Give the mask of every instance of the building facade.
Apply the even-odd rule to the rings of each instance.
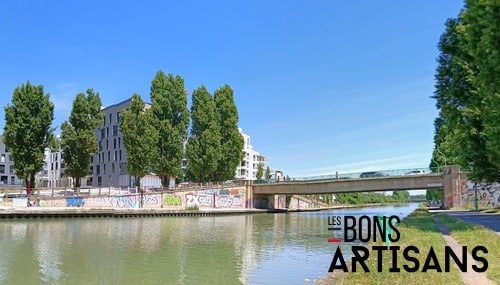
[[[89,186],[100,187],[131,187],[135,185],[134,177],[128,174],[127,169],[127,153],[123,141],[123,136],[119,128],[121,120],[120,112],[129,108],[131,104],[131,98],[121,102],[102,109],[104,116],[103,125],[95,130],[95,135],[98,141],[98,152],[91,156],[91,164],[86,184]],[[152,187],[161,187],[161,181],[156,175],[146,175],[141,181],[141,186]],[[146,103],[145,108],[149,108],[151,105]]]
[[[22,185],[23,182],[21,178],[17,177],[15,174],[13,161],[11,159],[8,149],[3,141],[3,137],[0,135],[0,186],[15,185]]]
[[[244,133],[240,127],[239,129],[240,133],[243,137],[244,141],[243,153],[244,153],[243,159],[241,160],[240,164],[237,168],[235,178],[241,180],[253,180],[257,179],[257,171],[260,163],[263,168],[265,174],[265,169],[267,168],[267,164],[266,157],[255,150],[251,144],[251,140],[250,136]]]

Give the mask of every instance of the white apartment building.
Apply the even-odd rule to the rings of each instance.
[[[267,164],[266,157],[252,148],[250,136],[244,133],[240,127],[239,130],[244,139],[244,147],[243,149],[244,155],[242,160],[237,168],[235,178],[243,180],[253,180],[257,179],[257,172],[259,164],[262,164],[265,174],[265,169],[267,168]]]

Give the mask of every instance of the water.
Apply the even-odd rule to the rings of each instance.
[[[392,206],[329,211],[280,214],[253,214],[210,217],[172,217],[126,218],[32,219],[0,220],[0,284],[303,284],[308,280],[313,281],[326,275],[333,256],[334,245],[326,241],[331,234],[328,229],[328,215],[361,215],[394,214],[404,217],[416,208],[416,203],[398,207]]]

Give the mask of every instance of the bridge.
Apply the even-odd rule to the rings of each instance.
[[[448,208],[459,206],[461,200],[460,196],[462,187],[467,178],[467,173],[461,172],[458,166],[445,166],[443,173],[432,173],[408,172],[404,174],[392,175],[382,172],[376,172],[377,176],[362,178],[358,177],[354,178],[340,175],[297,179],[292,181],[285,181],[273,183],[258,183],[252,185],[252,200],[257,199],[266,199],[269,201],[274,201],[275,195],[291,195],[295,194],[299,195],[324,194],[332,194],[356,192],[392,191],[403,190],[413,190],[437,188],[443,189],[443,207]]]

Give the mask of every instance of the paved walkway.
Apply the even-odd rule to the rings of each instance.
[[[476,272],[472,269],[472,265],[477,265],[476,261],[472,257],[468,252],[467,254],[467,268],[466,272],[461,272],[461,277],[463,281],[466,285],[479,285],[477,284],[486,285],[493,285],[497,284],[497,283],[487,278],[485,273]],[[448,229],[445,227],[434,217],[433,219],[447,244],[451,247],[454,252],[462,252],[462,245],[459,244],[458,241],[451,236]]]

